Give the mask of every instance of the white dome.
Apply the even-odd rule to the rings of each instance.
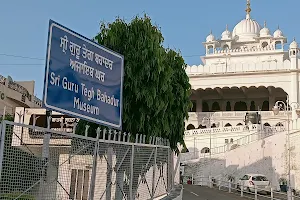
[[[273,35],[275,39],[276,38],[284,37],[283,32],[278,28],[274,33]]]
[[[260,28],[261,30],[259,23],[254,20],[250,19],[252,18],[246,18],[248,19],[244,19],[241,21],[234,27],[232,36],[235,37],[237,37],[238,40],[246,41],[248,40],[252,40],[253,38],[258,36],[260,32]]]
[[[223,37],[220,39],[224,40],[231,39],[231,33],[232,32],[228,31],[228,27],[226,24],[226,29],[222,34],[221,36]]]
[[[213,34],[212,33],[206,37],[206,42],[210,42],[215,41],[215,38]]]
[[[298,48],[298,43],[294,40],[290,45],[290,49],[293,49]]]
[[[269,29],[266,27],[266,21],[264,24],[264,28],[260,30],[260,37],[270,37],[271,36],[270,33]]]

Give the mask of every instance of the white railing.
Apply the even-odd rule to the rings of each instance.
[[[254,126],[250,128],[252,128],[256,127],[257,132],[250,134],[235,140],[229,144],[224,145],[217,147],[212,148],[211,151],[211,155],[220,154],[232,150],[241,146],[244,146],[259,140],[264,139],[271,136],[284,131],[286,130],[286,128],[282,126],[274,126],[272,127],[264,126],[262,130],[259,129],[257,125],[251,125]],[[181,160],[182,162],[201,158],[207,158],[209,154],[210,153],[201,153],[201,150],[198,150],[194,152],[181,153]],[[197,129],[200,130],[210,130],[208,129]],[[229,127],[223,127],[226,128],[231,128]],[[242,127],[246,127],[248,126],[244,126]]]
[[[235,117],[240,118],[244,118],[247,112],[250,113],[255,112],[257,111],[229,111],[225,112],[189,112],[189,119],[192,118],[198,118],[209,117],[213,119],[216,118],[231,118]],[[261,111],[258,113],[262,116],[260,117],[276,117],[276,118],[285,116],[287,115],[284,111],[280,111],[277,115],[274,115],[273,111]],[[289,112],[290,116],[292,112]]]
[[[291,64],[290,60],[286,60],[282,62],[277,62],[273,60],[274,61],[268,61],[256,63],[252,62],[242,63],[235,63],[229,64],[224,61],[223,63],[219,63],[208,65],[201,65],[197,66],[195,65],[191,66],[187,66],[186,71],[186,72],[189,76],[198,75],[196,76],[203,75],[222,74],[243,73],[252,72],[256,72],[261,71],[259,72],[270,71],[286,71],[290,70],[291,66]]]
[[[295,190],[292,189],[291,192],[281,192],[275,189],[278,187],[272,186],[268,186],[263,188],[255,185],[252,187],[248,187],[242,183],[236,182],[229,180],[228,181],[228,177],[220,177],[217,179],[212,178],[214,177],[194,177],[193,175],[188,179],[192,179],[190,182],[195,185],[205,186],[211,188],[218,188],[218,190],[225,191],[231,193],[236,194],[242,197],[246,197],[252,199],[258,200],[259,197],[261,197],[273,200],[285,199],[292,200],[300,200],[300,197]]]

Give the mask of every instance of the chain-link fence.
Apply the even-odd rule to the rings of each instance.
[[[131,134],[126,134],[104,130],[97,129],[97,138],[91,138],[70,133],[57,132],[49,129],[21,124],[7,121],[3,121],[2,125],[0,149],[0,199],[45,200],[59,200],[74,199],[78,200],[103,199],[109,200],[114,199],[118,200],[125,199],[131,200],[152,199],[168,193],[174,185],[174,160],[173,153],[168,145],[168,141],[161,138],[151,138],[147,145],[145,141],[145,136],[137,134],[135,143],[130,142]]]

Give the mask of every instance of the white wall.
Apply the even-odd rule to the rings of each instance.
[[[236,149],[217,155],[213,155],[211,164],[208,159],[201,159],[198,163],[190,165],[185,170],[189,173],[194,173],[195,177],[208,176],[211,170],[212,176],[219,177],[225,177],[229,175],[235,176],[236,180],[246,173],[258,173],[265,174],[271,181],[273,186],[279,187],[278,180],[281,177],[287,177],[288,170],[288,155],[286,147],[286,131],[281,133],[267,138],[266,139],[257,141],[246,146],[242,146]],[[291,169],[292,179],[291,184],[293,188],[300,189],[300,159],[299,155],[300,151],[300,131],[294,133],[290,136],[291,146]]]

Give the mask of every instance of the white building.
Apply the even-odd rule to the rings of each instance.
[[[266,23],[262,26],[250,16],[251,12],[250,0],[247,0],[246,16],[236,25],[232,31],[227,26],[220,39],[216,39],[212,32],[207,36],[206,40],[203,44],[206,51],[206,55],[200,57],[204,65],[194,66],[188,66],[186,72],[189,77],[192,90],[191,99],[193,103],[193,108],[189,114],[189,118],[186,124],[185,141],[188,149],[194,148],[199,151],[207,152],[207,148],[211,148],[228,144],[232,141],[255,132],[257,128],[261,129],[274,126],[271,131],[276,131],[279,127],[285,128],[287,119],[287,113],[292,121],[290,128],[295,129],[297,128],[298,117],[295,111],[292,112],[280,112],[279,115],[274,115],[272,109],[277,101],[299,102],[300,98],[299,93],[299,49],[295,38],[289,45],[287,39],[279,27],[274,32],[269,29]],[[253,127],[249,131],[249,127],[245,126],[245,118],[246,112],[260,112],[261,116],[261,125]],[[205,119],[211,123],[204,123]]]

